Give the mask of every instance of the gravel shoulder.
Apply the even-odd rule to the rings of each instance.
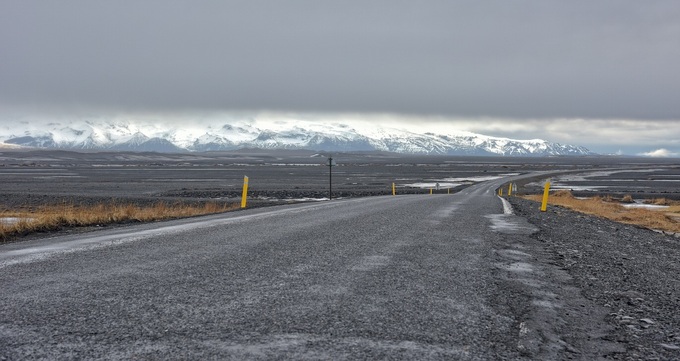
[[[610,328],[602,338],[625,348],[625,352],[611,354],[615,359],[636,360],[680,360],[680,284],[680,239],[649,230],[621,224],[601,218],[585,215],[559,207],[549,206],[548,212],[539,212],[537,203],[517,198],[509,198],[516,215],[525,218],[540,230],[530,236],[545,248],[548,262],[567,273],[574,288],[580,291],[582,297],[607,311],[605,321]]]

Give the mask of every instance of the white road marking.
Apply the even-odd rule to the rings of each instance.
[[[499,196],[500,200],[501,199],[503,206],[503,210],[505,215],[512,215],[513,213],[513,209],[510,203],[505,199]]]

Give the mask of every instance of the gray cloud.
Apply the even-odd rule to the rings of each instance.
[[[98,106],[116,109],[268,109],[310,111],[341,111],[414,113],[523,118],[558,117],[666,119],[680,119],[680,61],[680,4],[676,1],[484,1],[300,1],[66,1],[52,2],[4,0],[0,6],[0,97],[7,104],[56,104]]]

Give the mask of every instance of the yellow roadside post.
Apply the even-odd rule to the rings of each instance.
[[[514,184],[510,183],[508,189],[508,196],[512,196],[512,189],[513,185]]]
[[[393,196],[396,195],[396,188],[395,183],[392,183],[392,194]]]
[[[499,188],[499,196],[501,196],[502,198],[503,194],[503,188]]]
[[[244,180],[243,187],[241,204],[241,208],[246,208],[247,198],[248,185],[248,181],[249,181],[247,176],[244,176]]]
[[[429,190],[429,194],[432,195],[433,194],[433,190],[431,187]]]
[[[550,182],[546,182],[544,189],[544,191],[541,208],[539,209],[543,212],[545,212],[547,209],[548,198],[549,196]]]

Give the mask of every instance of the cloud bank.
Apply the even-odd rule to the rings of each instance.
[[[674,0],[641,3],[637,0],[571,1],[407,1],[393,0],[324,2],[307,0],[275,1],[201,1],[163,0],[98,2],[79,0],[48,2],[5,0],[0,5],[0,52],[3,58],[0,70],[0,98],[11,104],[94,106],[124,110],[208,109],[435,114],[466,117],[552,118],[680,119],[677,101],[680,91],[680,46],[680,3]]]
[[[653,151],[642,153],[639,154],[639,155],[648,157],[661,158],[677,157],[680,156],[680,153],[678,153],[672,152],[666,149],[661,148]]]
[[[185,114],[264,112],[317,116],[359,114],[362,122],[401,122],[417,128],[424,124],[433,129],[452,127],[478,133],[522,139],[540,138],[565,143],[583,145],[598,152],[636,154],[662,148],[674,153],[680,152],[680,46],[680,1],[662,0],[642,3],[637,0],[568,1],[556,0],[528,1],[389,0],[359,1],[180,0],[110,1],[69,0],[46,2],[26,0],[0,1],[0,123],[38,115],[98,116],[150,114],[160,122],[193,120]]]

